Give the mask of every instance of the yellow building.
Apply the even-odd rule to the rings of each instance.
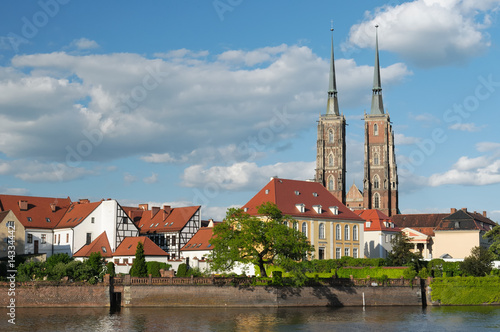
[[[25,229],[24,227],[11,210],[0,212],[0,257],[4,257],[11,256],[10,250],[9,246],[14,246],[16,255],[20,255],[24,254]]]
[[[363,258],[363,234],[364,220],[351,211],[336,198],[323,186],[317,182],[282,179],[275,177],[248,202],[243,207],[244,211],[252,215],[258,215],[257,207],[267,202],[275,203],[283,214],[295,218],[288,226],[300,231],[305,234],[315,249],[314,258],[319,259],[338,259],[344,256]]]

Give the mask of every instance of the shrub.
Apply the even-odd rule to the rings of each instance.
[[[115,270],[115,266],[113,262],[108,262],[106,265],[106,272],[111,276],[109,277],[114,277],[116,275]]]
[[[152,275],[152,277],[160,277],[160,262],[154,261],[150,261],[152,262],[146,262],[147,268],[147,273],[148,275]]]
[[[274,271],[272,275],[272,284],[278,286],[282,286],[283,284],[282,272],[280,271]]]
[[[183,263],[179,265],[176,275],[178,277],[187,277],[188,269],[188,268],[187,264]]]

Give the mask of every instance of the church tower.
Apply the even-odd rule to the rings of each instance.
[[[345,132],[346,121],[344,115],[339,113],[336,84],[334,58],[333,35],[333,28],[331,28],[332,33],[331,42],[331,56],[329,76],[329,85],[326,114],[320,116],[318,124],[316,174],[314,179],[324,186],[339,200],[345,204],[345,199],[346,195],[345,184],[346,153]]]
[[[390,120],[389,114],[384,113],[380,73],[378,45],[378,31],[376,31],[376,46],[373,87],[372,92],[372,101],[370,114],[365,113],[364,117],[365,123],[365,149],[364,172],[363,195],[363,205],[364,209],[377,209],[389,216],[394,215],[398,213],[398,182],[394,143],[394,134]]]

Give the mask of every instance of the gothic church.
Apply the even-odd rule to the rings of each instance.
[[[376,47],[371,109],[369,114],[364,114],[365,130],[363,193],[353,184],[346,195],[346,123],[345,116],[339,112],[335,73],[333,38],[332,33],[329,79],[329,85],[326,114],[320,116],[318,123],[317,150],[317,155],[315,180],[321,183],[338,199],[348,207],[355,210],[370,209],[377,209],[389,216],[398,214],[398,182],[394,143],[394,134],[390,120],[389,114],[384,112],[382,97],[378,45],[378,34],[376,31]]]

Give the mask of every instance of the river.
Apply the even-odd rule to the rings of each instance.
[[[307,307],[297,308],[129,308],[123,308],[117,312],[111,312],[105,308],[16,308],[15,325],[8,323],[7,309],[0,309],[3,318],[0,322],[0,331],[165,331],[301,331],[363,331],[367,332],[376,331],[493,331],[500,330],[500,306],[457,306],[455,307],[428,307],[424,309],[417,307],[382,307],[316,308]]]

